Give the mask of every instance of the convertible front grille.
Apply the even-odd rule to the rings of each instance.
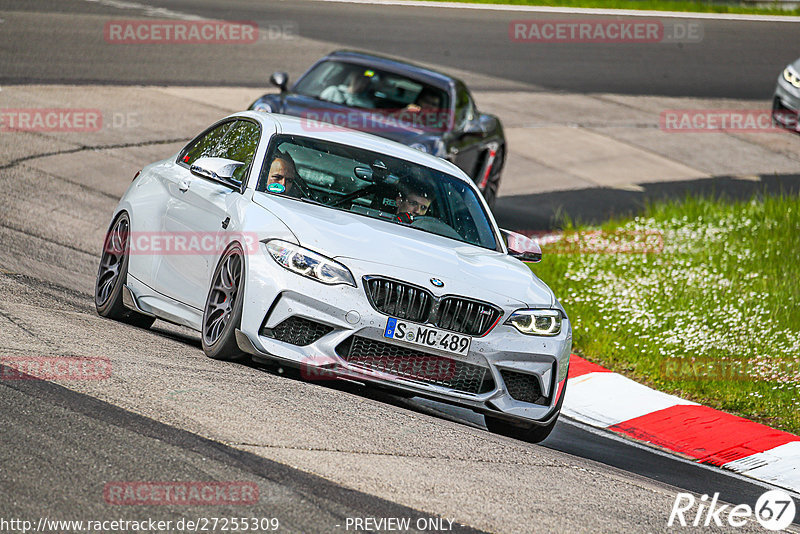
[[[419,351],[415,349],[374,340],[358,336],[352,336],[337,346],[336,351],[339,356],[352,365],[393,376],[448,388],[458,392],[474,394],[482,394],[493,390],[495,385],[488,368],[470,363]]]
[[[304,318],[296,316],[293,316],[286,319],[272,329],[264,328],[261,329],[261,335],[294,345],[301,346],[306,346],[315,342],[332,331],[333,327]]]
[[[539,380],[534,375],[506,370],[500,370],[501,376],[511,397],[518,401],[532,403],[546,406],[549,402],[548,398],[542,395]]]
[[[483,302],[458,296],[449,296],[438,298],[424,288],[391,279],[376,277],[364,277],[365,289],[371,305],[378,311],[389,316],[424,324],[432,324],[441,328],[473,336],[483,336],[495,324],[502,312],[499,308]]]

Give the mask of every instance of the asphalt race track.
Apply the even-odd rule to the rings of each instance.
[[[214,361],[204,357],[197,334],[159,321],[147,331],[101,319],[93,310],[93,282],[109,215],[131,178],[101,160],[109,152],[139,167],[173,152],[182,144],[184,115],[174,113],[164,95],[128,105],[147,107],[164,122],[144,138],[108,137],[99,152],[77,132],[60,137],[0,131],[0,357],[48,356],[108,358],[113,372],[105,380],[52,382],[26,379],[0,379],[0,520],[189,520],[218,517],[279,518],[279,532],[389,531],[354,519],[408,518],[415,529],[427,531],[552,532],[668,532],[667,521],[678,491],[720,496],[721,501],[752,506],[768,487],[733,474],[695,464],[562,419],[541,447],[487,433],[479,416],[429,402],[395,397],[349,383],[305,382],[290,371]],[[508,46],[509,20],[532,17],[505,13],[294,1],[234,0],[94,0],[0,0],[0,109],[13,85],[58,84],[83,87],[144,85],[262,87],[272,70],[285,69],[295,78],[317,55],[339,47],[367,48],[453,69],[485,91],[498,86],[544,90],[698,97],[768,98],[775,73],[797,55],[797,24],[703,20],[704,42],[636,47],[618,45],[545,47]],[[98,31],[108,19],[163,18],[186,15],[290,25],[298,36],[260,43],[257,56],[247,46],[109,46]],[[106,483],[124,481],[242,481],[257,484],[260,497],[254,505],[114,506],[103,496]],[[71,170],[69,180],[34,165],[46,154],[62,157]],[[35,92],[38,106],[48,107],[46,92]],[[736,532],[764,532],[756,522]],[[190,132],[207,119],[192,118]]]
[[[105,0],[36,0],[36,10],[54,14],[47,24],[33,13],[2,29],[4,60],[0,83],[97,83],[265,86],[272,71],[287,70],[294,80],[309,64],[311,57],[300,52],[295,41],[280,39],[278,29],[286,27],[291,35],[325,44],[323,49],[354,48],[395,55],[497,79],[498,83],[485,81],[472,88],[491,89],[503,80],[558,91],[734,98],[766,98],[771,95],[777,74],[785,65],[796,58],[799,41],[796,23],[776,22],[747,23],[725,20],[694,21],[702,27],[700,42],[643,45],[567,43],[549,44],[512,43],[509,39],[509,22],[521,19],[586,19],[581,15],[551,15],[365,5],[305,1],[219,0],[149,0],[143,4],[170,11],[152,14],[158,19],[186,15],[208,18],[257,22],[271,51],[267,54],[253,54],[249,46],[201,47],[202,54],[190,47],[144,47],[106,46],[95,30],[99,17],[137,18],[147,11],[129,6],[143,3]],[[13,10],[23,3],[17,0],[0,0],[0,10]],[[275,27],[272,40],[268,30]]]

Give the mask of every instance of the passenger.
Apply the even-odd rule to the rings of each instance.
[[[367,108],[374,108],[374,103],[373,96],[369,90],[372,77],[365,73],[354,71],[349,74],[346,84],[327,87],[320,95],[320,99],[340,104],[343,104],[354,107]]]

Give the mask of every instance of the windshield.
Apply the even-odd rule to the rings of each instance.
[[[257,190],[268,193],[320,204],[325,206],[439,235],[458,241],[494,250],[498,247],[492,225],[475,191],[466,183],[448,174],[408,161],[363,149],[320,140],[288,135],[278,135],[273,139],[258,181]]]
[[[386,116],[401,115],[417,128],[429,131],[443,131],[447,129],[450,117],[448,95],[445,90],[420,82],[399,74],[391,73],[358,65],[334,61],[326,61],[317,65],[296,84],[293,91],[298,94],[333,103],[376,112]],[[421,119],[413,114],[425,115]]]

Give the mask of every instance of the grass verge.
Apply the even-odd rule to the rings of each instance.
[[[772,7],[759,7],[749,6],[732,2],[728,4],[713,3],[705,1],[673,0],[519,0],[427,0],[431,1],[442,1],[468,3],[497,4],[560,7],[641,10],[691,12],[774,15],[800,16],[800,9],[784,9],[776,4]]]
[[[696,197],[651,205],[641,217],[610,222],[600,227],[571,227],[555,242],[543,245],[544,261],[531,267],[560,298],[574,324],[574,352],[649,386],[800,435],[800,196],[784,194],[738,202]]]

